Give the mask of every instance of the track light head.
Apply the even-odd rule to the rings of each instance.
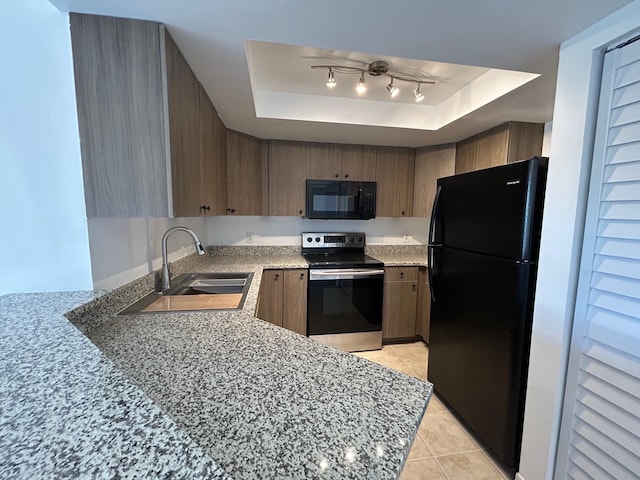
[[[328,77],[327,84],[326,82],[327,87],[331,88],[335,87],[336,83],[333,70],[330,67],[329,69]]]
[[[424,95],[421,93],[420,88],[420,83],[418,83],[417,88],[414,90],[415,102],[420,102],[424,100]]]
[[[365,84],[365,81],[364,72],[362,72],[360,79],[356,88],[357,93],[360,94],[366,92],[367,88]]]
[[[391,81],[387,87],[386,87],[389,93],[392,98],[398,95],[399,91],[399,89],[395,86],[393,84],[394,79],[395,78],[391,77]]]

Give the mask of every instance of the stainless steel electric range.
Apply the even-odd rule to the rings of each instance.
[[[382,320],[384,273],[384,263],[365,255],[365,233],[314,233],[302,233],[302,254],[309,264],[309,274],[307,308],[307,332],[309,337],[349,352],[380,349],[382,345]]]

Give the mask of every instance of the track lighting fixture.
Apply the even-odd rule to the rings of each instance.
[[[367,64],[366,68],[342,65],[312,65],[311,69],[324,68],[328,69],[328,80],[326,83],[327,87],[332,88],[336,85],[334,73],[337,72],[343,74],[359,74],[360,78],[356,88],[357,93],[361,95],[366,92],[367,88],[365,84],[365,72],[374,77],[385,76],[391,78],[390,82],[386,87],[392,99],[395,98],[400,92],[399,88],[393,82],[397,80],[405,82],[415,83],[417,87],[413,91],[415,102],[420,102],[424,100],[424,96],[420,90],[421,85],[426,84],[428,85],[437,83],[429,76],[418,76],[398,71],[390,71],[388,62],[380,60]]]
[[[361,72],[361,76],[358,84],[356,88],[357,93],[360,94],[366,92],[367,86],[366,88],[365,81],[364,72]]]
[[[327,87],[331,88],[335,87],[336,83],[334,76],[334,74],[332,68],[329,68],[328,78],[327,83],[326,82]]]

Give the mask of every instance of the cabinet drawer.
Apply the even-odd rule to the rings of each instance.
[[[385,282],[394,281],[418,281],[418,267],[385,267]]]

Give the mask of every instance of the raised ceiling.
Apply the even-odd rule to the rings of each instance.
[[[180,2],[166,0],[50,0],[59,10],[153,20],[165,24],[212,100],[224,123],[230,128],[263,138],[371,144],[419,146],[454,142],[509,120],[545,122],[552,118],[559,44],[632,0],[536,0],[498,0],[445,2],[438,0],[407,0],[403,2],[316,0],[302,2],[293,0],[187,0]],[[424,104],[417,104],[404,92],[391,102],[384,95],[385,80],[371,77],[365,97],[354,96],[352,87],[357,77],[336,75],[338,86],[330,92],[325,85],[327,71],[310,69],[310,64],[356,64],[373,60],[386,60],[395,68],[426,73],[437,78],[437,85],[421,88],[426,97]],[[505,70],[518,72],[521,85],[507,93],[497,92],[504,81],[500,77],[489,77]],[[415,87],[396,82],[407,93]]]

